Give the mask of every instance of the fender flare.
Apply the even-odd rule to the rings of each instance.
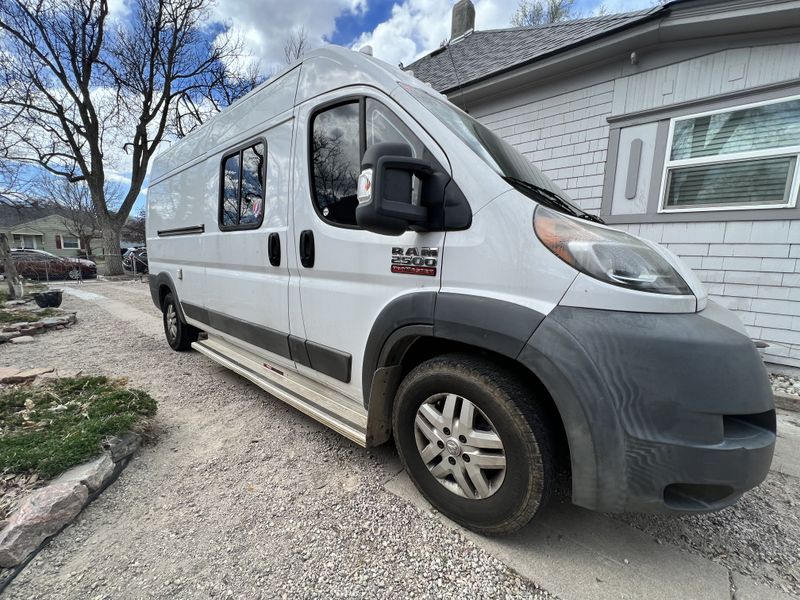
[[[148,278],[152,301],[159,310],[162,310],[161,301],[161,296],[160,292],[162,287],[166,286],[177,302],[176,304],[181,320],[185,322],[185,317],[181,303],[171,276],[169,273],[163,271],[157,274],[149,274]]]

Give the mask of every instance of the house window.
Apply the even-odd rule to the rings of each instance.
[[[665,165],[660,212],[674,212],[795,207],[800,187],[800,97],[767,102],[673,119],[670,125],[669,152]]]
[[[62,239],[62,249],[74,249],[76,250],[81,248],[80,244],[80,240],[75,236],[63,235],[61,239]]]
[[[14,234],[13,236],[15,248],[30,249],[38,249],[41,245],[41,240],[37,240],[42,236],[34,235]]]
[[[219,214],[219,224],[221,230],[258,228],[263,221],[264,209],[264,196],[266,169],[266,144],[261,141],[246,146],[234,153],[226,155],[222,160]]]

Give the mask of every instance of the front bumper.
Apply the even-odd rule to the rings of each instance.
[[[538,375],[550,392],[562,416],[570,448],[574,503],[602,511],[707,511],[726,507],[767,476],[775,445],[775,416],[772,392],[765,369],[751,340],[725,324],[730,315],[712,302],[706,310],[693,314],[647,314],[557,307],[538,328],[518,358]]]

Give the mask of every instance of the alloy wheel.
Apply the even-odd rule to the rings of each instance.
[[[177,327],[178,329],[177,314],[174,306],[171,302],[167,307],[166,315],[167,333],[170,340],[175,340],[177,337]]]
[[[453,394],[438,394],[428,398],[418,409],[415,419],[415,433],[417,448],[424,463],[440,484],[457,495],[471,499],[485,499],[494,494],[502,485],[506,471],[506,460],[504,447],[501,439],[490,419],[474,404],[466,398]]]

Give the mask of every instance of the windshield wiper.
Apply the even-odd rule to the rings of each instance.
[[[597,223],[606,224],[601,218],[586,212],[574,205],[561,198],[558,194],[546,188],[531,183],[522,179],[510,176],[503,176],[504,180],[510,183],[524,188],[534,194],[545,202],[562,210],[575,217]]]

